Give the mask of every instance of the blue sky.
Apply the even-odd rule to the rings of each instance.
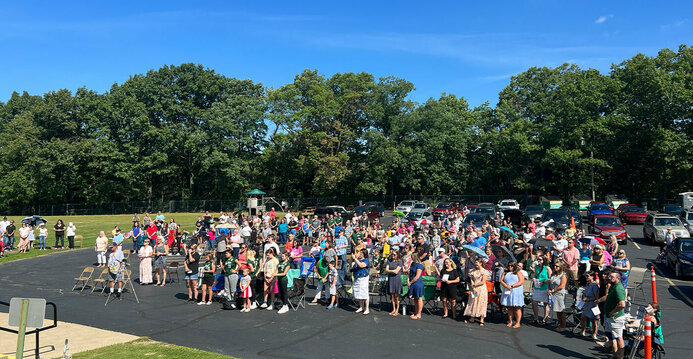
[[[410,98],[420,102],[445,92],[463,96],[474,106],[488,101],[495,106],[498,92],[508,83],[510,76],[533,66],[557,66],[566,61],[607,73],[611,66],[640,52],[654,56],[659,49],[690,45],[693,38],[693,1],[586,1],[569,3],[560,1],[441,1],[424,3],[419,1],[380,2],[366,1],[335,2],[267,1],[263,2],[213,1],[65,2],[5,1],[0,3],[0,69],[0,101],[7,101],[13,91],[41,94],[62,88],[73,90],[83,86],[101,92],[107,91],[113,83],[123,83],[130,75],[158,68],[165,64],[199,63],[229,77],[247,78],[275,88],[287,83],[306,68],[315,69],[328,76],[338,72],[369,72],[377,77],[392,75],[412,81],[417,88]]]

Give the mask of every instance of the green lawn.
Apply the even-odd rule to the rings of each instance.
[[[124,359],[156,358],[201,359],[228,359],[233,357],[204,351],[153,341],[148,338],[142,338],[128,343],[114,345],[74,354],[73,359],[80,359],[113,358]]]
[[[62,219],[66,225],[72,221],[76,227],[76,235],[82,235],[83,239],[82,246],[85,248],[94,246],[95,240],[101,230],[105,231],[107,236],[111,237],[111,232],[117,224],[123,232],[129,231],[132,226],[132,214],[126,215],[88,215],[66,216],[48,216],[42,217],[49,221],[46,224],[49,234],[46,243],[47,247],[52,247],[55,243],[55,237],[52,229],[58,219]],[[193,232],[197,218],[203,213],[170,213],[165,215],[167,222],[172,218],[186,230]],[[53,250],[40,251],[32,248],[29,253],[6,253],[5,257],[0,259],[0,263],[18,259],[33,257],[58,252]],[[8,216],[9,220],[14,219],[17,226],[25,216]],[[38,230],[36,230],[35,235],[38,239]],[[15,242],[15,248],[18,241],[17,236]],[[67,246],[67,240],[65,240],[65,246]],[[144,215],[140,215],[141,220]]]

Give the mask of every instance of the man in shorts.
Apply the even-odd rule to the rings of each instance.
[[[114,293],[114,285],[117,281],[118,287],[116,297],[120,300],[122,291],[122,287],[124,280],[124,256],[122,250],[121,251],[117,245],[113,245],[110,247],[111,253],[108,260],[109,276],[109,285],[110,293]]]
[[[609,280],[611,284],[605,303],[604,309],[606,317],[604,324],[605,332],[610,332],[612,339],[612,348],[615,358],[622,359],[624,350],[623,331],[625,327],[626,316],[624,312],[625,304],[625,290],[620,280],[622,274],[614,272],[609,275]]]

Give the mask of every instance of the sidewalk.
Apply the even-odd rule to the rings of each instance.
[[[40,354],[42,358],[60,358],[62,355],[65,339],[69,339],[68,353],[74,354],[79,352],[132,341],[139,338],[132,335],[100,329],[82,325],[58,321],[58,326],[40,333]],[[17,334],[0,331],[0,358],[4,354],[13,354],[16,350]],[[24,348],[25,348],[25,357],[34,357],[35,339],[35,334],[31,334],[26,336]],[[7,313],[0,313],[0,326],[7,327],[9,314]],[[44,326],[52,325],[52,320],[44,320]]]

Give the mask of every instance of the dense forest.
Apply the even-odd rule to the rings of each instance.
[[[197,64],[169,66],[135,75],[102,94],[82,87],[74,93],[64,89],[38,96],[14,93],[6,103],[0,103],[0,210],[7,211],[44,204],[71,203],[102,204],[112,202],[190,199],[237,199],[253,187],[284,197],[360,196],[366,198],[396,194],[437,194],[518,193],[566,196],[591,193],[592,175],[598,194],[623,193],[636,198],[672,198],[678,192],[693,189],[693,47],[682,46],[676,51],[664,48],[655,58],[639,54],[613,66],[608,74],[567,64],[554,68],[534,67],[513,77],[499,94],[497,103],[471,107],[463,97],[446,93],[420,104],[409,98],[416,85],[404,79],[392,77],[377,78],[367,73],[338,73],[328,77],[315,70],[304,70],[293,82],[275,89],[247,80],[229,78]]]

